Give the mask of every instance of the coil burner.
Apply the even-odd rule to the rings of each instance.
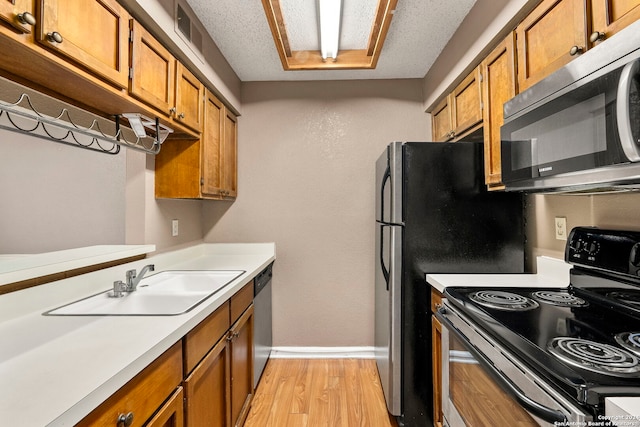
[[[618,376],[626,376],[636,374],[640,371],[640,360],[633,354],[620,348],[584,339],[565,337],[559,337],[551,340],[547,347],[550,353],[566,363],[594,372],[607,375]]]
[[[622,346],[626,349],[639,356],[640,356],[640,332],[625,332],[616,335],[615,340]]]
[[[536,308],[540,305],[531,298],[510,292],[498,291],[489,290],[491,291],[478,291],[471,294],[470,297],[473,301],[485,307],[507,311],[522,311],[531,310]]]
[[[532,296],[538,300],[538,301],[553,305],[559,306],[570,307],[581,307],[586,306],[589,304],[584,300],[565,291],[544,291],[538,291],[533,293]]]

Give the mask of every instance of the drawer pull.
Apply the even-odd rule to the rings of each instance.
[[[63,38],[59,32],[54,31],[54,32],[47,33],[46,37],[49,42],[54,43],[61,43],[63,42]]]
[[[569,52],[570,56],[574,56],[584,51],[584,48],[580,46],[574,45],[576,46],[572,46]]]
[[[117,427],[130,427],[133,423],[134,416],[133,412],[130,412],[126,414],[120,414],[118,417],[117,423]]]
[[[17,15],[17,19],[21,24],[28,25],[32,26],[36,24],[36,20],[34,16],[30,13],[28,12],[24,12]]]

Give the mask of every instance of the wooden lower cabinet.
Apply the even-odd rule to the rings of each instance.
[[[175,398],[175,392],[182,392],[179,388],[182,378],[182,345],[179,341],[147,367],[80,422],[77,426],[104,426],[115,427],[119,419],[130,419],[131,423],[126,425],[132,427],[143,426],[155,414],[163,413],[165,417],[159,418],[154,427],[167,425],[182,426],[182,410],[169,405],[170,401]],[[171,425],[171,419],[174,419],[175,423]]]
[[[229,348],[226,335],[220,340],[184,381],[184,385],[186,401],[186,409],[185,426],[190,427],[208,426],[215,427],[224,427],[230,425],[230,417],[231,389]]]
[[[442,326],[438,319],[432,315],[432,364],[433,386],[433,409],[434,407],[433,422],[435,427],[443,427],[442,399],[442,342],[441,338],[442,330]],[[431,305],[432,313],[435,313],[436,308],[440,303],[442,299],[442,295],[436,290],[432,288],[431,293]]]
[[[230,348],[231,380],[231,426],[242,426],[249,412],[252,396],[253,398],[253,314],[254,312],[253,305],[250,305],[230,330],[229,339]]]
[[[253,393],[253,282],[249,282],[226,303],[185,336],[184,340],[185,366],[186,377],[183,383],[185,394],[185,426],[190,427],[211,426],[215,427],[242,426],[248,414]]]
[[[169,399],[148,422],[144,427],[180,427],[184,426],[184,395],[182,387],[178,387],[176,391]]]

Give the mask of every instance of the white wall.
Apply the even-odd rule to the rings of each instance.
[[[274,270],[274,340],[276,346],[328,346],[373,345],[374,284],[374,163],[390,141],[397,140],[424,140],[427,136],[427,117],[421,110],[420,80],[382,81],[255,83],[243,83],[243,114],[239,122],[239,195],[234,203],[216,202],[203,205],[205,242],[276,242],[277,258]]]
[[[15,132],[0,129],[0,254],[23,253],[37,253],[97,244],[125,244],[125,165],[126,157],[124,153],[114,156],[89,151]]]

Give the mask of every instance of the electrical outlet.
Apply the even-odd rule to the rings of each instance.
[[[179,223],[178,219],[174,219],[173,221],[172,219],[172,236],[174,237],[179,235]]]
[[[566,217],[555,217],[555,236],[557,240],[567,240],[567,232]]]

